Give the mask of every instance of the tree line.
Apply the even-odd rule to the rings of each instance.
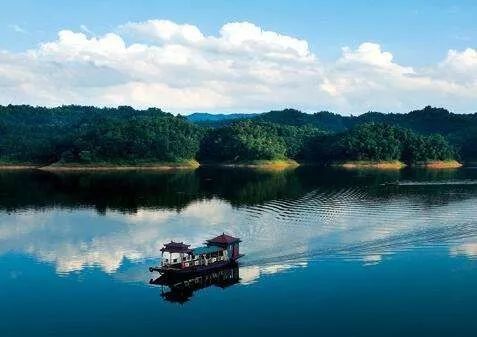
[[[358,116],[338,114],[326,111],[311,113],[304,113],[298,110],[290,109],[272,111],[256,115],[246,114],[235,114],[234,120],[222,119],[216,117],[212,119],[207,118],[207,114],[201,114],[200,119],[195,118],[194,114],[187,117],[194,123],[213,127],[222,126],[236,121],[240,118],[244,120],[249,119],[265,122],[299,127],[304,126],[311,126],[329,133],[341,133],[363,124],[375,123],[391,125],[411,130],[419,134],[427,135],[440,134],[448,140],[456,150],[462,160],[467,161],[477,161],[477,113],[469,114],[460,114],[452,113],[445,109],[427,106],[422,109],[412,111],[408,113],[392,113],[368,112]]]
[[[302,162],[329,164],[334,162],[353,161],[392,161],[397,160],[410,164],[414,164],[427,161],[455,159],[456,154],[453,148],[443,136],[437,134],[421,135],[407,129],[379,123],[370,123],[359,125],[347,131],[338,133],[329,133],[307,126],[300,127],[279,125],[271,123],[248,120],[234,123],[228,126],[214,129],[207,132],[201,143],[199,154],[199,159],[204,161],[221,162],[236,162],[265,159],[270,160],[292,159]]]
[[[280,119],[271,121],[259,115],[251,119],[234,119],[231,123],[218,127],[207,127],[192,123],[182,116],[175,116],[157,109],[137,110],[130,107],[104,108],[81,106],[65,106],[54,108],[9,105],[0,107],[0,161],[4,164],[24,164],[47,165],[55,163],[102,164],[140,164],[168,162],[173,163],[195,159],[201,162],[240,163],[261,160],[275,160],[292,159],[303,162],[326,163],[350,160],[368,160],[372,161],[399,160],[410,163],[433,160],[446,160],[458,157],[454,147],[444,136],[432,133],[419,133],[406,128],[379,121],[371,121],[338,131],[331,131],[306,122],[308,115],[296,112],[282,113]],[[295,123],[288,122],[295,115]]]
[[[84,163],[140,164],[150,162],[177,162],[194,158],[199,148],[199,143],[206,130],[189,122],[182,117],[173,116],[158,109],[136,110],[130,107],[104,108],[77,106],[65,106],[51,109],[26,106],[10,106],[0,107],[0,160],[4,163],[30,163],[34,164],[71,163]]]

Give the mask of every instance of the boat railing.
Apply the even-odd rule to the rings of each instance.
[[[178,258],[176,259],[172,259],[172,264],[169,259],[163,259],[161,262],[161,266],[164,267],[190,267],[209,264],[222,261],[226,261],[228,259],[225,255],[223,256],[219,256],[215,257],[205,258],[202,256],[197,256],[196,258],[192,259],[182,259]]]

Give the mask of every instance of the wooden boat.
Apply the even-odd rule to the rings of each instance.
[[[162,274],[171,275],[189,274],[198,275],[208,272],[212,270],[229,266],[233,266],[237,264],[237,260],[244,255],[239,253],[239,247],[240,239],[224,233],[216,237],[206,241],[205,245],[200,247],[192,248],[188,245],[181,242],[174,242],[166,243],[161,250],[162,254],[161,266],[155,267],[149,267],[150,272],[156,271]],[[165,252],[168,255],[164,256]]]

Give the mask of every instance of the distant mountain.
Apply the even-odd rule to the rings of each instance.
[[[257,121],[264,122],[274,123],[283,125],[298,126],[310,125],[326,131],[336,132],[345,131],[348,127],[343,116],[325,111],[320,112],[313,114],[305,113],[295,109],[286,109],[261,113],[243,113],[223,114],[201,113],[194,113],[184,117],[189,121],[203,126],[218,127],[228,125],[238,120],[253,119]]]
[[[272,111],[258,115],[254,120],[279,124],[294,126],[301,126],[310,125],[325,131],[336,132],[346,131],[349,127],[347,121],[347,117],[325,111],[312,114],[306,113],[293,109],[284,109],[286,110]]]
[[[316,121],[314,115],[302,112],[298,110],[292,109],[283,109],[285,110],[272,111],[258,115],[255,120],[274,123],[295,126],[311,125],[315,125]]]
[[[357,116],[343,116],[338,114],[325,111],[319,112],[312,114],[306,113],[293,109],[278,110],[256,115],[255,120],[260,121],[286,125],[297,126],[310,125],[329,132],[340,132],[365,123],[383,123],[408,128],[423,134],[436,133],[446,135],[472,128],[477,128],[477,113],[471,114],[458,114],[452,113],[443,108],[436,108],[428,106],[420,110],[416,110],[405,114],[370,112]]]
[[[193,113],[189,115],[185,116],[187,120],[193,123],[215,127],[224,125],[229,124],[234,121],[242,119],[250,119],[260,115],[255,113],[243,113],[221,114],[216,114],[200,112],[196,112],[198,113]]]

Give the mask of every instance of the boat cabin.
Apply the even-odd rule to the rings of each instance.
[[[228,256],[229,256],[233,259],[237,259],[240,257],[239,250],[239,244],[241,241],[240,239],[230,236],[224,233],[223,234],[216,237],[210,240],[207,240],[206,243],[208,247],[219,247],[227,251]]]
[[[182,242],[174,242],[166,243],[161,250],[162,254],[161,268],[157,269],[161,272],[176,270],[176,271],[199,270],[206,268],[217,266],[222,266],[235,261],[242,256],[239,252],[239,244],[241,240],[223,233],[223,234],[206,241],[204,246],[193,248]]]

